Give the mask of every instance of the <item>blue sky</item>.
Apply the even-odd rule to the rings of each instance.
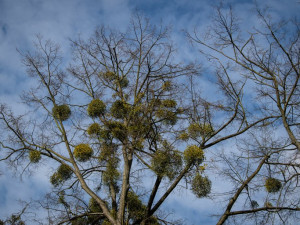
[[[209,25],[214,6],[220,1],[198,0],[167,0],[163,1],[155,0],[50,0],[0,0],[0,102],[8,103],[14,110],[21,113],[27,108],[20,104],[19,95],[22,91],[32,85],[32,81],[27,78],[25,70],[21,63],[21,58],[16,49],[25,50],[30,50],[37,33],[60,44],[66,56],[70,55],[70,43],[68,39],[79,35],[84,38],[88,37],[98,25],[105,25],[117,29],[126,30],[132,13],[138,10],[151,19],[152,23],[169,25],[174,29],[172,38],[177,46],[180,57],[186,61],[198,61],[199,59],[186,39],[182,30],[192,31],[196,26],[198,31],[202,31],[205,27]],[[1,164],[0,169],[1,173],[0,178],[0,218],[18,210],[19,206],[18,199],[29,200],[42,194],[50,188],[47,177],[42,175],[48,172],[42,171],[24,176],[21,182],[18,176],[12,176],[13,173],[8,171],[5,165]],[[213,224],[216,219],[209,216],[215,213],[215,202],[208,200],[198,200],[189,193],[183,192],[168,199],[166,205],[172,209],[178,217],[187,219],[187,224]],[[290,16],[295,16],[299,13],[300,3],[295,0],[267,0],[262,2],[272,7],[274,18],[278,19]],[[253,12],[254,1],[238,0],[223,1],[232,4],[238,16],[243,20],[243,24],[252,28],[257,22]]]

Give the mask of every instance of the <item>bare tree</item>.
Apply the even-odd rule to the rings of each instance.
[[[247,100],[242,103],[251,115],[261,115],[274,118],[273,123],[263,123],[281,134],[279,140],[275,140],[276,132],[264,139],[258,136],[265,133],[258,130],[250,136],[244,151],[235,152],[233,157],[221,156],[222,163],[226,162],[228,169],[225,175],[229,177],[236,185],[232,188],[231,196],[225,210],[218,223],[223,224],[230,217],[230,225],[241,214],[251,219],[251,225],[255,220],[256,224],[275,222],[285,223],[290,220],[289,215],[297,216],[299,209],[299,201],[294,198],[299,191],[298,185],[299,169],[299,109],[300,104],[299,99],[299,20],[293,20],[276,22],[272,21],[268,11],[257,9],[258,18],[262,27],[246,30],[241,26],[239,18],[235,17],[232,8],[226,9],[219,7],[216,11],[213,23],[208,32],[203,38],[195,31],[194,35],[189,34],[189,38],[200,47],[200,51],[210,60],[218,63],[218,71],[222,69],[223,73],[218,73],[221,80],[228,79],[240,82],[245,86],[243,96],[247,96]],[[252,199],[255,194],[263,192],[266,194],[260,199],[265,201],[264,206],[259,207],[257,201]],[[242,210],[238,208],[241,201],[245,202]],[[225,83],[225,88],[231,83]],[[267,199],[272,199],[273,204]]]

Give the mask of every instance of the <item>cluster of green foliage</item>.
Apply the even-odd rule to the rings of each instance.
[[[111,184],[115,187],[117,188],[117,181],[120,176],[120,174],[116,167],[118,165],[119,161],[119,159],[115,158],[113,159],[112,159],[107,162],[106,169],[102,174],[103,180],[104,183],[108,185]]]
[[[55,173],[50,177],[50,181],[52,185],[56,187],[61,184],[67,180],[71,178],[73,172],[70,166],[69,166],[65,164],[61,164]]]
[[[267,191],[267,192],[271,193],[275,193],[279,191],[280,190],[282,186],[281,182],[278,179],[270,177],[266,179],[265,183],[265,187]]]
[[[52,113],[54,117],[55,118],[59,120],[63,121],[67,120],[70,116],[71,115],[71,111],[68,105],[64,104],[62,105],[55,105],[52,110]]]
[[[119,88],[126,88],[128,86],[129,82],[127,78],[127,77],[123,76],[125,77],[120,77],[115,73],[111,71],[107,71],[104,73],[102,73],[102,77],[108,82],[112,83],[118,87]]]
[[[125,125],[124,124],[124,123],[117,121],[109,121],[106,125],[109,131],[111,132],[112,136],[116,138],[122,142],[123,141],[127,138],[127,133],[128,133]]]
[[[87,130],[87,133],[93,138],[99,138],[103,140],[104,142],[108,142],[112,140],[112,138],[116,138],[118,140],[122,142],[123,141],[128,137],[128,133],[127,128],[124,124],[124,122],[111,120],[111,121],[106,122],[102,128],[101,125],[97,123],[94,123],[89,126]]]
[[[188,136],[195,139],[201,136],[204,137],[210,136],[213,132],[213,129],[211,125],[207,123],[202,124],[196,123],[191,123],[188,128],[188,135],[182,136],[185,138]]]
[[[94,123],[90,125],[87,130],[87,133],[91,136],[99,137],[101,134],[101,130],[102,132],[100,124],[96,123]]]
[[[100,163],[104,163],[106,164],[106,168],[102,175],[103,182],[108,185],[112,185],[117,188],[117,181],[120,175],[119,171],[117,170],[120,159],[117,157],[117,146],[113,144],[103,144],[101,147],[101,151],[99,156],[98,158]]]
[[[163,99],[161,103],[163,107],[170,108],[176,108],[177,104],[177,102],[175,100],[171,99],[165,99],[164,101]]]
[[[207,196],[211,191],[211,182],[208,177],[204,176],[206,177],[201,176],[198,172],[195,177],[194,177],[192,181],[191,188],[192,192],[199,198],[207,197]]]
[[[196,123],[192,123],[188,128],[188,133],[192,138],[196,138],[200,136],[201,136],[201,134],[202,128],[200,124]]]
[[[162,86],[162,90],[164,91],[168,91],[172,90],[172,82],[170,81],[165,81]]]
[[[161,119],[168,125],[175,125],[177,122],[177,116],[176,112],[175,112],[161,108],[162,109],[158,109],[156,113],[156,116]]]
[[[147,110],[152,107],[150,105],[148,109],[147,106],[146,106],[142,104],[137,104],[133,106],[132,106],[129,114],[130,122],[128,125],[128,131],[130,135],[134,138],[138,139],[138,138],[142,139],[146,137],[147,135],[151,130],[151,122],[147,116]]]
[[[94,198],[91,198],[89,202],[89,210],[92,212],[102,212],[102,210],[100,206]]]
[[[117,79],[117,76],[114,72],[110,71],[106,71],[106,72],[102,74],[103,78],[108,81],[112,81]]]
[[[106,221],[108,220],[104,220],[103,222],[102,216],[98,215],[90,215],[86,216],[82,216],[71,220],[71,225],[106,225],[104,224],[111,225],[110,223],[107,224]]]
[[[158,176],[162,177],[166,176],[171,180],[179,173],[182,167],[182,158],[180,153],[172,148],[167,142],[164,142],[161,150],[157,150],[154,154],[151,161],[151,166],[153,170]]]
[[[105,113],[106,107],[106,106],[103,101],[102,101],[99,99],[93,99],[89,104],[87,110],[88,115],[93,118],[101,116]]]
[[[88,127],[87,132],[90,136],[90,137],[95,138],[99,138],[105,141],[110,140],[111,138],[111,132],[108,128],[106,129],[102,127],[101,126],[99,123],[94,123],[92,124]]]
[[[179,134],[179,139],[184,140],[182,141],[187,141],[190,137],[189,136],[186,132],[183,132]]]
[[[120,100],[116,100],[112,105],[110,111],[111,111],[111,115],[116,118],[118,119],[122,119],[126,117],[130,111],[130,105],[125,102]]]
[[[204,158],[204,151],[199,147],[195,145],[191,145],[187,147],[184,152],[184,159],[187,164],[190,164],[199,165],[203,162]]]
[[[29,153],[29,158],[30,162],[34,163],[38,163],[40,161],[41,157],[41,152],[37,150],[31,150]]]
[[[104,224],[103,217],[101,214],[102,212],[101,208],[95,199],[91,198],[88,205],[89,207],[89,213],[91,213],[93,214],[81,216],[71,220],[71,224],[74,225],[92,225],[90,224],[97,225],[102,225]]]
[[[89,208],[90,212],[94,213],[98,213],[99,215],[90,215],[88,217],[88,223],[86,224],[96,224],[107,225],[111,225],[111,224],[107,219],[103,219],[103,215],[102,217],[100,213],[103,211],[102,210],[100,206],[94,198],[91,198],[89,202]],[[116,216],[114,212],[111,213],[115,216]]]
[[[129,217],[130,218],[133,220],[133,223],[142,219],[146,214],[147,207],[146,207],[135,193],[131,191],[129,191],[127,197],[127,205]],[[151,216],[151,217],[147,219],[146,224],[153,225],[158,225],[160,224],[154,216]]]
[[[90,159],[93,154],[93,150],[90,146],[89,144],[82,143],[78,145],[74,148],[74,152],[73,153],[75,158],[79,161],[84,162]]]
[[[174,125],[177,123],[178,117],[177,115],[181,112],[180,111],[176,109],[177,103],[176,101],[172,99],[168,99],[162,100],[157,99],[153,102],[154,104],[159,106],[156,112],[156,116],[161,120],[167,125]]]
[[[126,77],[122,77],[124,78],[119,79],[117,82],[121,88],[125,88],[128,87],[129,81]]]
[[[133,218],[134,220],[138,220],[142,218],[146,213],[146,207],[135,193],[131,191],[128,192],[127,201],[127,205],[130,216],[130,218]]]

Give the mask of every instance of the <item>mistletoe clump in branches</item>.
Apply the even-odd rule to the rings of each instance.
[[[40,161],[41,157],[41,152],[37,150],[31,150],[29,153],[29,158],[32,163],[38,163]]]
[[[92,124],[88,127],[87,132],[90,136],[95,136],[97,137],[101,135],[101,127],[99,123],[94,123]]]
[[[65,104],[61,105],[55,105],[52,110],[52,111],[54,118],[55,118],[59,120],[63,121],[67,120],[70,116],[71,115],[71,111],[69,106]]]
[[[208,177],[204,176],[206,177],[201,176],[198,172],[194,178],[193,177],[191,188],[192,192],[199,198],[202,198],[207,196],[211,191],[211,182]]]
[[[195,145],[190,145],[192,146],[188,146],[184,152],[184,160],[185,160],[187,164],[192,164],[199,165],[203,162],[204,158],[204,151],[199,147]]]
[[[82,143],[78,145],[77,145],[74,150],[74,157],[79,161],[84,162],[90,159],[90,158],[93,154],[93,150],[89,145],[89,144]]]
[[[162,148],[162,149],[157,150],[154,154],[152,159],[151,164],[153,170],[159,177],[163,177],[166,176],[171,180],[176,177],[182,168],[182,157],[180,152],[173,149],[173,148],[169,143],[165,142],[164,141]]]
[[[278,179],[270,177],[271,178],[267,178],[265,182],[265,187],[267,191],[267,192],[271,193],[275,193],[279,191],[281,189],[282,185],[280,181]]]
[[[130,106],[125,102],[120,100],[116,100],[112,105],[110,110],[113,117],[118,118],[116,119],[121,119],[126,117],[130,111]]]
[[[105,106],[104,102],[99,99],[93,99],[89,104],[87,110],[88,115],[93,118],[96,117],[98,117],[104,114],[106,109],[106,104]]]
[[[58,168],[56,172],[50,177],[50,181],[52,185],[56,187],[60,184],[61,184],[67,180],[71,178],[73,172],[70,166],[65,164],[61,164]]]

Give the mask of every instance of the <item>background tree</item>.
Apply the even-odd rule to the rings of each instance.
[[[220,156],[223,170],[222,174],[230,178],[234,184],[229,201],[224,213],[217,224],[223,224],[230,217],[229,225],[235,222],[239,225],[241,217],[250,219],[249,224],[293,223],[293,218],[297,218],[299,203],[297,196],[299,192],[298,184],[299,172],[299,104],[299,23],[298,19],[277,22],[273,21],[268,11],[257,9],[257,14],[262,26],[249,30],[244,30],[240,19],[234,16],[233,10],[218,7],[216,13],[213,24],[204,38],[200,37],[196,32],[189,36],[193,42],[199,44],[202,53],[206,55],[208,59],[219,64],[218,73],[221,80],[230,79],[245,86],[243,93],[247,100],[242,103],[247,110],[251,106],[250,114],[257,116],[266,116],[276,118],[273,123],[265,123],[269,128],[260,128],[251,132],[245,145],[240,144],[239,151],[234,151],[230,157],[228,151]],[[225,161],[228,167],[223,168]],[[260,203],[256,200],[258,196]]]

